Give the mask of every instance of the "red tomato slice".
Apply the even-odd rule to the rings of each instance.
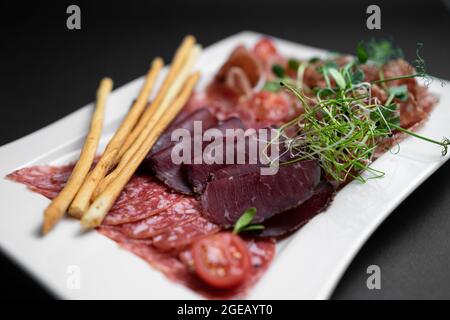
[[[245,242],[237,235],[227,232],[220,232],[222,233],[213,234],[203,238],[195,242],[192,247],[192,252],[194,263],[195,271],[199,278],[209,285],[221,289],[229,289],[237,286],[244,282],[247,277],[250,273],[251,267],[250,256]]]

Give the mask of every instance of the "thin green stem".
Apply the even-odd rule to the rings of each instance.
[[[446,137],[443,141],[438,141],[433,139],[422,136],[414,132],[397,125],[393,124],[390,124],[390,126],[396,129],[401,132],[403,132],[407,134],[431,143],[439,145],[443,147],[442,154],[444,156],[445,156],[447,152],[448,146],[450,142]]]
[[[386,82],[398,80],[412,78],[416,77],[420,77],[424,75],[422,74],[417,74],[417,73],[415,74],[407,75],[395,77],[390,78],[386,78],[373,81],[371,81],[371,84],[383,83]]]

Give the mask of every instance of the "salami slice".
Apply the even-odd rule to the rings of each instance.
[[[102,223],[108,225],[117,225],[141,220],[164,211],[175,203],[181,196],[176,194],[172,194],[169,190],[159,183],[152,176],[136,174],[125,187],[120,196]],[[25,184],[30,189],[45,196],[50,199],[54,198],[64,186],[73,169],[73,165],[60,166],[62,167],[46,166],[36,166],[25,168],[15,171],[7,176],[11,180]]]
[[[164,211],[137,222],[125,224],[121,226],[121,231],[130,238],[139,239],[147,239],[152,238],[164,232],[173,227],[178,226],[198,218],[200,217],[199,207],[198,203],[195,199],[185,198],[175,203]]]
[[[220,227],[201,217],[199,217],[188,222],[172,228],[163,233],[156,236],[153,240],[153,246],[163,252],[176,252],[181,250],[190,245],[192,242],[201,237],[219,231]]]

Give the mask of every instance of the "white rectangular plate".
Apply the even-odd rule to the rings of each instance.
[[[72,299],[196,299],[201,297],[188,288],[172,282],[135,255],[119,248],[115,242],[96,232],[82,234],[76,221],[66,219],[45,238],[40,237],[38,232],[42,219],[42,212],[48,203],[47,199],[26,189],[23,185],[3,179],[5,175],[21,167],[40,164],[63,164],[75,160],[84,140],[93,106],[90,104],[45,128],[0,148],[0,248],[58,297]],[[325,299],[329,297],[346,268],[365,241],[385,218],[416,188],[448,159],[440,157],[440,150],[436,146],[410,137],[402,142],[399,154],[386,153],[372,165],[386,173],[385,178],[373,180],[365,184],[353,182],[339,192],[329,209],[316,217],[300,230],[278,245],[277,255],[268,271],[247,296],[251,299]],[[262,35],[251,32],[242,32],[219,42],[205,49],[198,64],[203,76],[200,86],[204,86],[237,44],[253,45]],[[117,126],[138,93],[143,81],[142,77],[114,91],[108,102],[104,137],[102,141],[102,148]],[[450,87],[441,87],[440,81],[434,81],[429,89],[440,97],[440,102],[420,133],[440,140],[446,132],[450,118],[450,113],[446,106],[450,105]],[[284,55],[301,58],[324,55],[326,51],[275,39],[277,47]],[[80,286],[74,289],[72,276],[79,276]]]

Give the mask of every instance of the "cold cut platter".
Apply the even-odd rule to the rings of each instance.
[[[47,288],[62,298],[214,299],[253,298],[324,299],[329,297],[347,266],[368,237],[399,203],[447,160],[448,135],[450,92],[445,82],[427,75],[419,47],[414,62],[405,62],[400,49],[388,41],[361,41],[346,54],[337,54],[250,32],[243,32],[203,49],[193,36],[186,36],[166,68],[161,58],[153,58],[147,75],[113,91],[113,80],[104,77],[98,86],[96,102],[45,128],[1,148],[0,213],[0,247]]]

